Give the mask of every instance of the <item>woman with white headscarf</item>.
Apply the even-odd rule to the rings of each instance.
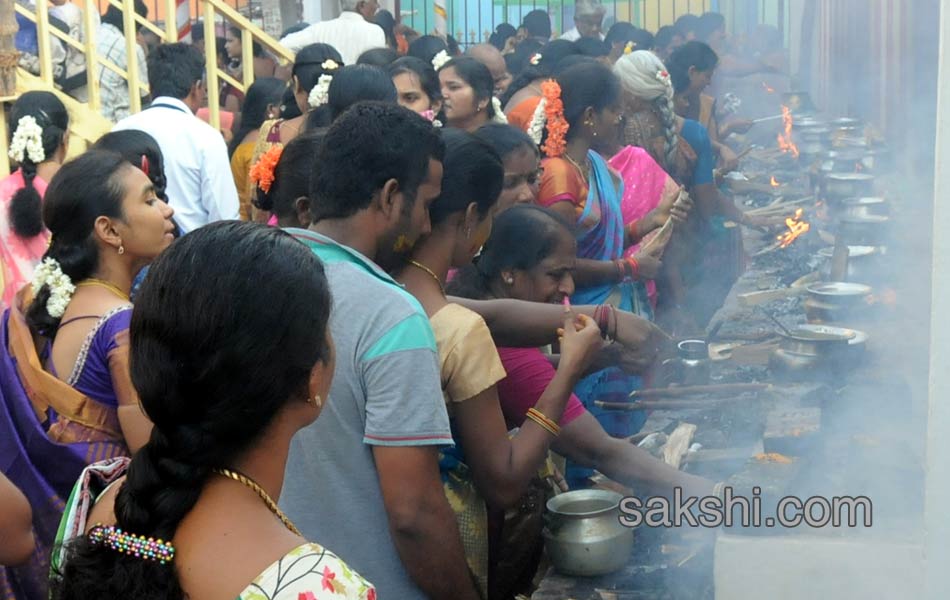
[[[674,244],[668,249],[667,264],[679,263],[678,273],[669,274],[670,289],[662,296],[669,313],[676,315],[676,322],[670,324],[684,333],[709,319],[737,277],[741,243],[737,230],[723,228],[726,221],[747,223],[746,217],[730,200],[722,197],[716,187],[713,172],[716,162],[708,132],[698,122],[676,116],[673,103],[674,92],[669,73],[656,55],[648,51],[635,51],[620,58],[613,68],[622,83],[624,101],[624,117],[623,140],[625,144],[644,148],[675,180],[686,188],[697,207],[687,224],[688,234],[680,244]],[[701,256],[703,260],[689,260]]]

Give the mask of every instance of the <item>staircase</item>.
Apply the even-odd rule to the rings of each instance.
[[[100,94],[97,76],[101,66],[124,78],[129,85],[131,112],[141,111],[141,96],[147,94],[147,85],[140,84],[137,63],[131,59],[128,69],[122,69],[96,52],[97,15],[100,10],[97,0],[82,0],[83,19],[82,40],[50,26],[47,0],[37,0],[35,8],[15,3],[15,12],[36,24],[39,50],[39,75],[33,74],[22,68],[17,68],[16,95],[33,90],[53,91],[64,103],[70,114],[70,155],[79,154],[114,125],[100,114]],[[226,23],[236,25],[241,31],[243,57],[253,56],[252,47],[255,41],[284,63],[292,62],[295,57],[274,39],[222,0],[196,0],[204,23],[205,43],[205,71],[207,75],[209,121],[216,129],[220,123],[218,91],[222,82],[227,82],[243,92],[254,82],[253,60],[245,60],[240,81],[217,67],[216,26]],[[88,99],[82,102],[59,90],[54,80],[50,46],[51,36],[85,55]],[[176,23],[168,19],[162,28],[134,13],[134,0],[107,0],[123,11],[127,55],[135,57],[136,33],[139,28],[144,28],[154,33],[163,43],[179,41]],[[9,134],[6,121],[0,117],[0,177],[11,171],[7,153]],[[176,15],[176,0],[162,0],[165,15]],[[12,102],[15,98],[0,98],[4,102]]]

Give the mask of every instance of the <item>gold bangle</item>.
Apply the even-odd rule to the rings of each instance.
[[[552,434],[553,435],[558,436],[560,432],[560,428],[558,424],[546,416],[535,408],[529,408],[526,415],[529,419],[530,418]]]
[[[540,427],[552,435],[557,436],[558,434],[557,432],[535,415],[528,413],[530,414],[526,414],[526,418],[530,419],[536,423]]]

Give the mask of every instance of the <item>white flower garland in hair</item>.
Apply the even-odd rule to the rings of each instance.
[[[532,66],[538,66],[543,57],[544,56],[540,53],[535,53],[530,57],[529,62]]]
[[[325,73],[320,76],[316,85],[312,88],[308,97],[308,104],[313,110],[329,102],[329,87],[332,81],[333,77],[330,73]],[[321,63],[321,68],[326,71],[336,71],[340,65],[330,58]]]
[[[502,108],[501,102],[498,98],[493,96],[491,100],[492,105],[494,114],[493,118],[493,122],[504,124],[508,124],[508,120]]]
[[[546,99],[542,98],[539,102],[533,114],[527,133],[534,143],[536,145],[540,145],[542,140],[544,129],[546,125],[546,118],[545,114],[546,104]]]
[[[308,97],[308,104],[313,110],[329,102],[329,87],[333,79],[332,75],[324,74],[319,77],[317,84],[312,88]]]
[[[42,144],[42,135],[43,131],[33,116],[27,115],[20,118],[10,144],[8,155],[17,162],[22,163],[27,156],[32,163],[39,164],[45,160],[45,154]]]
[[[659,70],[656,74],[656,78],[670,88],[671,85],[672,87],[671,78],[668,72],[664,70]]]
[[[436,71],[440,70],[445,64],[451,60],[446,50],[441,50],[432,58],[431,63],[433,67]]]
[[[33,292],[37,293],[45,284],[50,290],[50,296],[46,305],[46,309],[49,315],[54,318],[62,317],[76,288],[69,277],[63,273],[58,262],[51,258],[46,258],[35,268],[32,283]]]

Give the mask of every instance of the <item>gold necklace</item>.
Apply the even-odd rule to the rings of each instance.
[[[129,295],[110,282],[94,278],[89,278],[77,284],[77,287],[85,287],[96,286],[106,288],[118,297],[126,301],[129,301]]]
[[[434,279],[438,285],[443,296],[445,296],[446,292],[444,287],[441,281],[437,275],[430,269],[424,265],[412,259],[407,259],[409,264],[418,268],[424,271],[430,275]]]
[[[563,156],[577,169],[585,180],[585,181],[589,178],[589,174],[588,170],[581,167],[570,155],[565,152]]]
[[[255,492],[263,501],[268,508],[284,525],[288,530],[296,535],[303,537],[301,533],[260,485],[248,477],[240,473],[227,469],[213,469],[213,472],[238,482]]]

